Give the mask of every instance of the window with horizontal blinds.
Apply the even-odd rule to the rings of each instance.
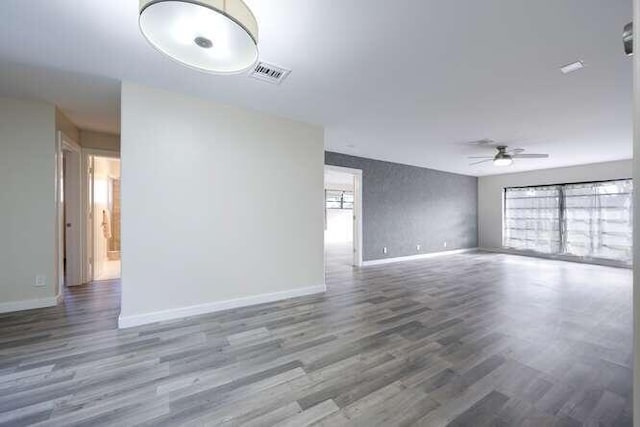
[[[520,188],[506,188],[504,195],[504,246],[508,248],[533,251],[548,254],[560,254],[599,259],[621,261],[630,264],[632,257],[632,180],[613,181]]]
[[[560,252],[560,186],[545,186],[543,187],[517,188],[509,188],[505,190],[504,237],[504,245],[509,248],[524,250],[530,250],[548,254]]]
[[[565,204],[565,226],[564,235],[565,253],[573,255],[586,257],[618,260],[627,262],[631,262],[632,252],[632,180],[622,180],[596,183],[566,185],[564,190]]]
[[[325,190],[325,205],[327,209],[353,209],[354,199],[353,192],[349,191],[335,190]]]

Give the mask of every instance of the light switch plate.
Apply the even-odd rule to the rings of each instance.
[[[46,276],[44,275],[36,275],[35,280],[34,286],[38,287],[42,287],[46,286]]]

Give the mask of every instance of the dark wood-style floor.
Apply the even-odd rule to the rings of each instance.
[[[0,424],[14,426],[32,424],[64,426],[81,425],[291,425],[383,425],[470,426],[631,425],[632,349],[631,272],[627,270],[493,254],[475,253],[356,269],[350,268],[336,256],[330,256],[327,294],[124,330],[116,330],[119,301],[118,282],[99,283],[67,291],[64,305],[54,308],[0,315]]]

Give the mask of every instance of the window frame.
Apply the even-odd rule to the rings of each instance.
[[[537,256],[573,260],[577,260],[609,265],[623,266],[627,267],[632,265],[632,260],[575,255],[567,252],[567,222],[566,189],[571,186],[587,185],[591,185],[595,186],[609,183],[613,183],[626,181],[630,182],[633,190],[633,178],[622,178],[618,179],[613,179],[592,181],[570,182],[555,184],[503,187],[502,196],[502,249],[519,253],[530,253]],[[507,214],[508,194],[508,190],[524,190],[536,188],[538,189],[546,187],[551,188],[555,187],[559,190],[558,217],[559,225],[558,230],[560,243],[558,252],[547,253],[530,249],[522,249],[506,245],[507,239],[508,218]],[[633,198],[631,198],[631,209],[634,209],[633,202]],[[632,231],[633,233],[633,223],[631,223]]]
[[[354,208],[355,196],[353,191],[345,190],[341,190],[325,189],[325,209],[338,210],[353,210]],[[340,200],[329,200],[328,197],[329,192],[336,193],[340,193]],[[339,203],[339,207],[330,207],[328,204],[331,203]],[[345,195],[351,195],[351,201],[345,201]],[[350,205],[350,207],[345,207],[345,205]]]

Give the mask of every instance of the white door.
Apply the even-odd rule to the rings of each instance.
[[[353,189],[354,198],[353,213],[353,266],[362,266],[362,190],[362,175],[361,174],[354,174],[353,178],[354,182]]]
[[[64,285],[78,285],[82,283],[82,274],[83,256],[82,241],[84,234],[82,222],[81,165],[81,149],[79,145],[60,131],[58,130],[56,148],[56,186],[55,190],[56,200],[56,252],[57,290],[58,296],[62,295]]]
[[[64,233],[66,268],[66,286],[76,286],[82,284],[82,227],[81,176],[80,151],[64,150],[64,170],[63,189],[64,211]]]
[[[92,280],[99,280],[104,272],[104,257],[106,254],[106,242],[103,235],[102,228],[103,211],[107,196],[107,192],[105,182],[104,163],[104,159],[92,155],[90,175],[90,184],[92,189],[90,201],[91,209],[91,226],[92,240],[91,244],[92,256]]]
[[[94,156],[88,155],[86,158],[87,177],[86,182],[86,198],[87,208],[85,209],[86,221],[86,237],[85,248],[87,248],[86,253],[86,266],[87,272],[85,277],[87,281],[93,281],[95,273],[94,246],[94,215],[93,211],[94,205]]]

